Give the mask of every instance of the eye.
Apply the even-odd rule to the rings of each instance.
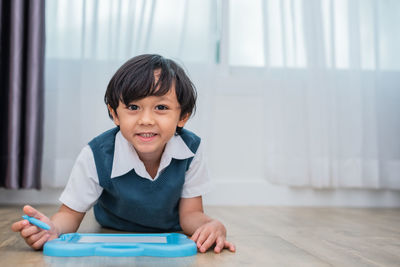
[[[130,104],[132,105],[128,105],[127,108],[129,110],[137,110],[140,108],[136,105]]]
[[[157,105],[156,108],[156,110],[168,110],[168,107],[164,105]]]

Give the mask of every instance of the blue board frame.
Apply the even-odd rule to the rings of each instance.
[[[71,233],[61,235],[59,238],[46,242],[43,249],[43,254],[47,256],[70,257],[95,256],[129,257],[136,256],[174,257],[182,257],[195,255],[197,252],[197,248],[195,242],[188,238],[186,235],[177,233],[151,234],[89,234]],[[125,237],[135,237],[144,238],[148,237],[155,238],[160,237],[165,239],[166,243],[154,242],[156,243],[136,242],[90,242],[80,243],[79,240],[84,237],[95,238],[110,237],[121,238],[122,241]]]

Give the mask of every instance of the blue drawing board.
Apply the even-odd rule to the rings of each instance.
[[[120,257],[143,256],[172,257],[176,257],[191,256],[197,254],[197,248],[195,242],[191,240],[185,235],[176,233],[154,234],[87,234],[72,233],[61,235],[59,238],[46,242],[43,249],[43,254],[49,256],[71,257],[86,256],[109,256]]]

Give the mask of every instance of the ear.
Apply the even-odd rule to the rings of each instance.
[[[180,120],[181,121],[179,121],[177,126],[183,128],[186,123],[188,120],[191,114],[190,113],[186,113]]]
[[[109,111],[113,118],[114,123],[115,123],[118,127],[120,123],[119,122],[118,115],[116,113],[108,103],[107,107]]]

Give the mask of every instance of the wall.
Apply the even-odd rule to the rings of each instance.
[[[255,180],[249,181],[233,180],[223,181],[224,180],[215,182],[215,187],[213,191],[204,196],[204,205],[235,205],[239,206],[256,205],[285,206],[306,206],[363,207],[400,207],[400,195],[398,192],[386,190],[367,190],[345,189],[327,190],[295,189],[277,185],[272,185],[265,181]],[[15,204],[19,205],[28,204],[59,204],[58,198],[63,189],[53,189],[47,188],[40,191],[32,190],[20,190],[22,191],[0,189],[0,204]]]

